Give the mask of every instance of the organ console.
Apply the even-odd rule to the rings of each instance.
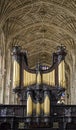
[[[20,100],[23,105],[26,105],[26,114],[27,120],[26,120],[29,124],[34,121],[34,122],[39,123],[40,121],[45,123],[49,124],[49,118],[51,115],[51,108],[52,104],[57,104],[58,100],[60,99],[61,95],[65,90],[66,86],[65,75],[65,62],[66,50],[64,46],[62,45],[60,46],[58,46],[57,51],[53,53],[53,62],[51,66],[50,67],[46,66],[45,67],[43,66],[39,63],[37,64],[36,68],[33,69],[29,68],[27,58],[26,52],[23,51],[20,47],[16,46],[13,47],[13,89],[15,93],[17,93]],[[36,120],[34,120],[34,117],[36,117]],[[59,95],[57,94],[60,93]],[[43,120],[42,118],[43,116]]]

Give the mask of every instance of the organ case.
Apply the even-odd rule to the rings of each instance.
[[[56,52],[54,53],[53,54],[53,62],[52,66],[48,67],[48,69],[46,69],[46,65],[44,70],[42,65],[38,63],[35,69],[30,69],[28,65],[26,52],[22,51],[18,46],[15,46],[13,49],[13,80],[14,90],[18,95],[18,96],[20,99],[22,104],[26,104],[26,108],[27,108],[26,112],[26,116],[29,117],[28,120],[29,123],[31,121],[30,118],[36,116],[37,116],[37,120],[35,121],[39,122],[39,118],[42,116],[47,119],[43,121],[45,122],[49,122],[49,117],[51,114],[51,106],[52,104],[56,104],[60,97],[63,91],[64,93],[66,85],[65,82],[65,62],[64,62],[66,54],[66,50],[64,46],[59,46]],[[60,94],[58,97],[58,93],[60,93]]]

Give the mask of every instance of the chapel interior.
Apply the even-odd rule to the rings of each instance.
[[[74,0],[0,0],[0,129],[13,130],[26,130],[32,129],[39,130],[72,130],[76,128],[76,1]]]

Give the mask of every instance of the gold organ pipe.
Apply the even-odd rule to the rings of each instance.
[[[24,71],[24,86],[32,85],[32,84],[36,83],[36,74],[34,74],[30,73],[25,70]]]
[[[48,73],[47,76],[47,84],[50,85],[50,73]]]
[[[32,84],[36,83],[36,74],[32,74],[31,78],[32,76]]]
[[[44,83],[49,85],[50,77],[49,72],[47,75],[46,73],[42,75],[42,79],[43,83]]]
[[[24,86],[27,86],[33,84],[37,82],[39,84],[41,84],[41,82],[46,83],[44,84],[53,85],[54,87],[55,83],[55,70],[51,71],[53,72],[42,74],[42,82],[41,80],[41,75],[39,71],[36,78],[36,74],[32,74],[24,70]]]
[[[32,77],[33,77],[31,73],[30,78],[30,84],[32,84],[32,80],[33,82]]]
[[[30,75],[32,74],[28,73],[27,72],[28,78],[28,85],[30,85]]]
[[[36,107],[36,115],[40,115],[40,104],[41,103],[37,102]]]
[[[59,64],[58,71],[59,83],[60,86],[65,87],[65,71],[64,60]]]
[[[52,72],[50,72],[49,76],[50,76],[49,80],[49,84],[52,85]]]
[[[62,79],[63,81],[62,76],[62,62],[61,62],[58,67],[58,73],[59,81],[59,85],[62,86]]]
[[[38,72],[37,77],[37,84],[41,84],[41,76],[40,72]]]
[[[65,87],[66,85],[65,74],[65,64],[63,59],[63,81],[62,86]]]
[[[27,116],[31,116],[33,112],[33,104],[31,96],[29,94],[27,101]]]
[[[14,59],[13,68],[13,73],[14,71],[13,76],[13,80],[14,88],[18,86],[19,86],[20,80],[20,68],[19,63],[15,60]]]
[[[27,71],[24,70],[24,86],[28,86],[28,75]]]
[[[54,86],[55,84],[55,70],[53,70],[53,71],[47,74],[46,73],[42,75],[42,77],[43,83],[47,83],[46,84]]]
[[[47,94],[44,100],[44,114],[46,115],[50,115],[50,100],[48,96]]]
[[[55,70],[52,71],[52,75],[51,79],[52,77],[51,82],[52,84],[50,85],[54,86],[55,84]]]
[[[24,80],[24,86],[26,86],[26,71],[24,69],[24,77],[23,75],[24,79],[23,82]]]
[[[28,86],[28,74],[26,70],[26,78],[25,76],[26,82],[26,86]]]

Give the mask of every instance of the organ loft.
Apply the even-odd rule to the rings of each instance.
[[[0,130],[76,130],[76,1],[74,0],[0,0]]]

